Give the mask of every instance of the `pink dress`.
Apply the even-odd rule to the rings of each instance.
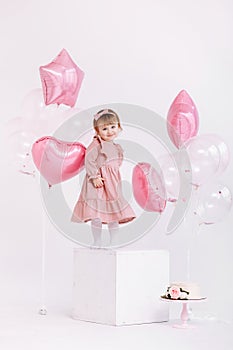
[[[95,218],[100,218],[103,224],[113,222],[124,223],[132,220],[135,218],[135,214],[131,207],[122,195],[121,178],[119,168],[122,163],[123,157],[123,151],[120,145],[116,144],[111,141],[104,141],[97,136],[95,136],[92,142],[86,150],[85,161],[86,175],[84,180],[79,198],[75,206],[71,220],[75,222],[86,222]],[[99,177],[104,178],[104,186],[99,188],[95,188],[91,179]]]

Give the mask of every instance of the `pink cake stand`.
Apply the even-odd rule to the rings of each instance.
[[[205,301],[208,298],[204,297],[197,299],[182,300],[166,299],[161,297],[160,300],[167,302],[174,303],[181,303],[182,305],[182,310],[180,315],[181,323],[172,325],[174,328],[187,329],[191,329],[195,328],[195,326],[191,324],[188,323],[188,303],[196,303]]]

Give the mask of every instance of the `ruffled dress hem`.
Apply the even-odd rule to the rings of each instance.
[[[129,204],[125,201],[119,199],[114,201],[111,200],[107,201],[96,199],[86,201],[84,200],[79,200],[76,205],[71,219],[72,222],[83,223],[87,222],[95,218],[100,218],[103,224],[107,224],[111,222],[117,222],[120,224],[129,222],[136,218],[134,212],[131,208]]]

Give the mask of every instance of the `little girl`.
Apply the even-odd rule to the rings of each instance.
[[[72,221],[77,222],[84,222],[91,221],[91,227],[95,246],[101,246],[101,242],[102,224],[107,224],[110,235],[110,244],[117,243],[117,236],[119,228],[119,224],[128,222],[135,218],[135,214],[131,207],[122,195],[121,178],[119,170],[123,159],[123,151],[120,145],[113,142],[122,129],[118,115],[112,109],[106,109],[98,112],[94,117],[93,124],[96,134],[92,142],[87,148],[85,158],[85,164],[86,174],[78,201],[75,206],[72,217]]]

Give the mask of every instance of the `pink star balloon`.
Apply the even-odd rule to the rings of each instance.
[[[197,135],[198,130],[199,126],[199,118],[197,109],[193,101],[189,95],[185,90],[181,90],[171,105],[167,117],[167,128],[169,136],[171,140],[178,149],[183,145],[183,143],[187,141],[191,138]]]
[[[63,104],[73,107],[75,105],[82,82],[84,77],[84,73],[73,61],[67,51],[64,48],[55,59],[50,63],[44,66],[39,67],[42,84],[44,99],[46,105],[57,103],[58,105]]]

